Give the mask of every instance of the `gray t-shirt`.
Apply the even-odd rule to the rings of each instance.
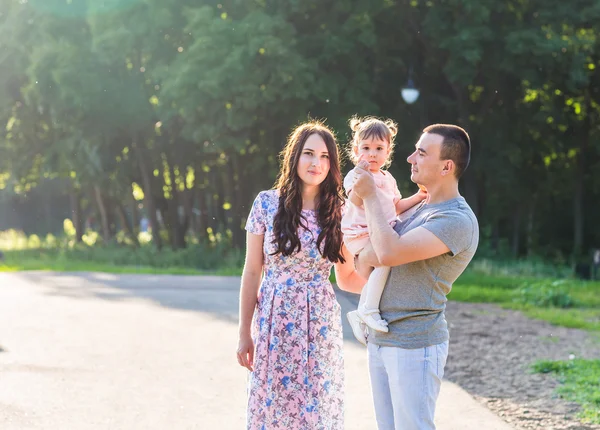
[[[425,228],[446,244],[451,252],[432,258],[392,267],[380,303],[381,316],[389,323],[389,333],[371,331],[368,337],[368,341],[381,346],[391,346],[409,349],[421,348],[441,343],[449,339],[449,335],[444,313],[447,300],[446,296],[451,290],[453,283],[464,270],[474,255],[479,242],[479,229],[476,217],[463,197],[459,197],[437,204],[423,204],[406,221],[399,221],[394,229],[400,235],[418,227]]]

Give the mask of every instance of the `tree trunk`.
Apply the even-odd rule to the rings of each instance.
[[[137,239],[140,228],[140,220],[138,208],[138,203],[135,199],[131,193],[130,193],[128,198],[132,216],[132,229],[137,241]]]
[[[498,254],[499,248],[500,237],[499,230],[499,221],[497,217],[493,220],[491,236],[491,248],[494,254]]]
[[[584,228],[584,184],[587,166],[586,160],[590,138],[591,128],[591,114],[592,110],[589,93],[590,92],[586,91],[586,107],[584,113],[585,117],[582,126],[582,131],[576,165],[575,173],[574,196],[574,222],[573,257],[577,260],[582,256],[583,250]]]
[[[174,250],[181,249],[186,247],[184,227],[180,219],[179,206],[179,192],[173,189],[173,195],[171,199],[167,200],[167,206],[165,216],[165,220],[169,233],[169,237],[172,249]]]
[[[243,198],[242,195],[242,181],[240,181],[239,155],[237,153],[233,153],[230,157],[229,162],[229,170],[234,173],[231,177],[232,191],[232,222],[231,226],[233,246],[238,249],[242,249],[245,244],[245,237],[242,225]]]
[[[104,198],[104,200],[106,211],[109,230],[109,240],[115,239],[118,229],[117,222],[115,216],[115,205],[112,198]]]
[[[520,233],[521,215],[522,209],[520,203],[519,205],[515,207],[513,214],[513,232],[511,244],[512,252],[512,257],[517,258],[519,254],[520,240]]]
[[[216,210],[218,215],[217,221],[222,230],[224,231],[228,225],[228,217],[227,213],[225,209],[226,196],[226,192],[224,176],[224,172],[220,169],[215,172],[217,188]]]
[[[206,200],[206,186],[205,182],[206,174],[200,166],[199,175],[200,179],[198,182],[197,195],[198,207],[199,211],[198,224],[198,229],[197,229],[200,239],[206,239],[207,235],[207,229],[209,226],[209,209]]]
[[[584,174],[585,164],[584,157],[580,153],[578,157],[577,167],[575,174],[575,181],[573,201],[574,224],[573,226],[574,230],[573,245],[573,256],[577,259],[581,256],[583,247],[584,212],[583,202],[584,188]]]
[[[196,234],[195,227],[193,211],[194,195],[193,189],[196,187],[195,183],[191,189],[186,189],[181,193],[183,208],[183,218],[182,222],[184,231],[184,235],[189,230],[191,230],[194,236]]]
[[[82,241],[83,231],[83,224],[81,201],[81,197],[78,191],[73,187],[72,187],[70,192],[70,196],[72,216],[72,221],[74,225],[76,232],[76,242],[79,243]]]
[[[529,211],[528,215],[527,228],[527,253],[528,257],[532,257],[534,255],[535,243],[535,211],[537,196],[535,193],[529,201],[530,204],[528,209]]]
[[[169,234],[169,242],[173,250],[181,249],[185,247],[185,233],[182,229],[179,212],[180,200],[180,193],[177,188],[176,180],[173,169],[173,165],[169,159],[167,154],[163,153],[162,156],[163,160],[166,164],[170,180],[170,197],[165,197],[160,200],[160,208],[165,227]],[[165,188],[167,185],[165,182]]]
[[[152,232],[153,242],[158,249],[162,248],[162,240],[160,236],[160,228],[157,215],[157,209],[153,192],[152,179],[144,156],[141,148],[137,148],[136,152],[143,185],[144,197],[144,204],[148,213],[148,217],[150,222],[150,227]],[[134,141],[133,146],[136,147],[137,142]]]
[[[94,185],[94,190],[96,203],[98,208],[98,212],[100,217],[100,224],[102,232],[102,236],[106,244],[111,240],[110,230],[108,216],[104,198],[103,199],[102,193],[98,185]]]
[[[127,236],[133,242],[136,247],[139,247],[139,242],[137,236],[134,232],[132,227],[127,218],[127,216],[123,206],[120,202],[116,202],[115,209],[119,218],[121,225]]]

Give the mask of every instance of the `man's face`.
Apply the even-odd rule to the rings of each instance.
[[[423,133],[415,146],[415,151],[406,159],[411,165],[411,180],[415,183],[428,187],[441,180],[444,163],[440,158],[441,146],[443,141],[443,137],[437,134]]]

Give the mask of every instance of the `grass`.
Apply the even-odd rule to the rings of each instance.
[[[118,243],[89,245],[84,243],[75,244],[70,236],[56,237],[49,235],[43,240],[34,235],[27,237],[21,233],[10,231],[0,234],[0,249],[4,250],[4,259],[0,264],[0,271],[40,270],[63,271],[97,271],[113,273],[141,273],[233,275],[241,275],[242,252],[231,248],[225,241],[210,243],[190,243],[185,249],[173,250],[167,246],[160,250],[147,243],[139,247]]]
[[[121,265],[106,264],[89,262],[65,261],[58,261],[46,262],[34,260],[22,260],[17,263],[0,264],[0,272],[14,272],[30,270],[39,270],[65,272],[101,272],[119,274],[162,274],[185,275],[207,275],[230,276],[238,276],[241,274],[239,269],[235,268],[222,268],[214,270],[204,270],[182,267],[159,268],[150,266]]]
[[[600,331],[600,282],[584,281],[569,279],[555,279],[528,277],[517,277],[505,275],[489,275],[480,273],[474,270],[468,270],[457,281],[448,297],[452,301],[494,303],[506,308],[520,310],[530,317],[545,320],[553,324],[573,328],[585,329],[595,331]]]
[[[539,361],[532,366],[534,372],[541,373],[552,373],[556,375],[561,384],[556,393],[566,400],[575,402],[582,406],[579,416],[583,421],[600,424],[600,360],[587,360],[575,359],[567,361]]]

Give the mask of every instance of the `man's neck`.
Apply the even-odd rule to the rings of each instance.
[[[427,204],[433,204],[442,203],[451,200],[460,196],[458,188],[458,181],[451,181],[451,182],[439,184],[431,185],[427,185],[427,191],[429,196],[427,200]]]

